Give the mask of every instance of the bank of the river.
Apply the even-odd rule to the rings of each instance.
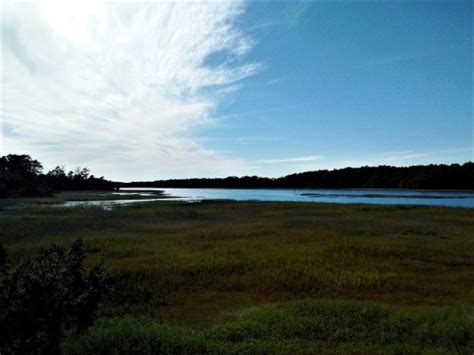
[[[26,206],[31,208],[34,207],[51,207],[49,206],[61,207],[68,204],[79,203],[83,203],[87,206],[87,202],[101,202],[106,204],[109,201],[133,200],[133,201],[165,198],[163,191],[158,189],[151,191],[123,192],[107,191],[99,191],[95,190],[87,191],[66,191],[54,193],[53,195],[45,197],[32,197],[10,198],[0,199],[0,208],[22,208]]]
[[[403,206],[430,206],[474,208],[474,191],[409,190],[397,189],[288,189],[266,188],[242,189],[214,188],[141,188],[124,188],[119,191],[94,191],[62,192],[50,197],[11,199],[0,199],[0,208],[20,208],[33,205],[60,207],[84,207],[89,206],[109,209],[119,206],[145,202],[152,202],[165,199],[174,201],[195,202],[210,200],[215,201],[250,201],[273,202],[296,202],[319,203],[354,204],[396,205]]]
[[[208,202],[192,204],[162,201],[131,205],[107,211],[99,208],[48,208],[0,209],[0,241],[10,250],[14,263],[51,242],[68,245],[76,238],[83,238],[90,254],[89,263],[104,259],[106,265],[116,276],[115,289],[102,306],[101,317],[129,317],[111,321],[101,321],[81,343],[69,343],[69,351],[98,351],[98,340],[107,349],[107,342],[119,341],[146,344],[158,349],[162,338],[172,348],[179,342],[184,349],[211,350],[221,346],[230,351],[270,351],[294,352],[298,349],[308,352],[326,351],[378,353],[382,350],[416,352],[427,350],[443,353],[467,353],[472,345],[472,307],[474,303],[474,209],[429,207],[245,202]],[[315,302],[321,300],[349,300],[349,303]],[[360,304],[352,301],[372,302]]]

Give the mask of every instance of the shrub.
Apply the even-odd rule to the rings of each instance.
[[[221,353],[213,342],[205,337],[199,332],[194,332],[188,329],[184,329],[174,326],[167,325],[159,321],[143,318],[121,317],[123,318],[101,319],[81,337],[68,337],[64,343],[62,349],[64,354],[72,355],[87,354],[103,355],[112,354],[142,355],[165,354],[216,354]]]
[[[6,250],[3,245],[0,245],[0,277],[6,273],[8,269],[9,265],[9,261],[8,254]]]
[[[13,270],[9,270],[5,249],[0,248],[0,267],[4,270],[2,280],[3,285],[0,295],[0,353],[22,353],[53,354],[59,352],[59,346],[62,337],[66,331],[73,331],[82,332],[94,322],[99,303],[103,295],[110,288],[110,278],[101,264],[96,265],[87,276],[84,275],[83,262],[86,255],[81,241],[75,241],[69,251],[55,244],[41,250],[36,258],[26,260]],[[1,265],[3,258],[5,260],[3,269]]]

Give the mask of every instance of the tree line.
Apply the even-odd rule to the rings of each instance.
[[[27,155],[21,155],[11,154],[0,157],[0,198],[28,196],[49,196],[53,191],[76,190],[113,190],[114,186],[114,182],[106,180],[102,177],[98,178],[90,174],[89,169],[79,167],[73,170],[66,172],[63,166],[58,166],[46,173],[43,173],[43,167],[41,163]]]
[[[138,181],[127,183],[115,182],[108,180],[103,177],[98,178],[90,174],[89,169],[79,167],[68,172],[62,166],[58,166],[44,174],[42,164],[28,155],[19,155],[11,154],[0,158],[0,198],[28,196],[48,196],[54,191],[77,190],[112,190],[116,187],[147,187],[180,188],[381,188],[474,190],[474,163],[454,164],[449,165],[441,164],[420,165],[405,167],[386,166],[350,168],[312,171],[292,174],[283,177],[275,178],[252,176],[217,178],[200,178],[145,181]]]
[[[269,178],[254,176],[215,178],[203,178],[160,180],[149,182],[133,182],[120,185],[131,187],[197,188],[388,188],[419,189],[443,189],[474,190],[474,162],[468,162],[463,164],[420,165],[407,167],[386,166],[350,168],[312,171],[293,174],[278,178]]]

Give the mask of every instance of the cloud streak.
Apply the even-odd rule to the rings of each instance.
[[[245,55],[252,47],[253,40],[243,35],[234,24],[245,9],[241,2],[179,3],[118,3],[106,4],[93,2],[75,3],[46,2],[37,5],[22,3],[5,3],[3,10],[2,37],[3,44],[2,123],[3,127],[2,152],[25,152],[45,162],[47,166],[66,162],[72,165],[87,165],[95,172],[119,179],[184,176],[222,175],[231,170],[239,170],[245,162],[206,148],[192,137],[192,128],[214,122],[214,114],[221,100],[232,93],[238,82],[258,72],[261,64],[246,62]],[[225,53],[224,59],[211,65],[207,61],[212,55]]]
[[[268,159],[256,160],[255,163],[269,164],[290,163],[296,163],[307,162],[324,159],[324,157],[317,155],[313,155],[309,156],[306,156],[296,157],[277,159]]]

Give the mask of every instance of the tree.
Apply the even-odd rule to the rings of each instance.
[[[0,157],[0,197],[23,196],[42,196],[50,194],[50,188],[42,182],[42,165],[38,161],[33,159],[28,155],[19,155],[11,154],[6,156]]]
[[[46,174],[48,175],[48,176],[60,178],[65,178],[66,176],[66,175],[65,171],[64,166],[57,166]]]
[[[42,164],[38,161],[33,159],[28,155],[23,155],[9,154],[11,155],[4,156],[0,158],[0,171],[6,171],[13,172],[19,174],[23,176],[32,175],[37,175],[41,174],[43,168]]]
[[[57,166],[46,174],[42,174],[42,164],[27,155],[10,155],[0,157],[0,198],[28,196],[49,196],[53,191],[76,190],[114,190],[114,182],[101,178],[97,178],[90,174],[89,168],[83,167],[78,167],[74,170],[66,174],[64,166]]]
[[[85,167],[84,168],[78,167],[74,169],[74,178],[80,180],[84,180],[88,179],[89,175],[89,169]]]
[[[110,288],[110,278],[101,264],[95,266],[88,275],[84,275],[83,263],[85,256],[84,248],[81,241],[76,241],[68,251],[59,246],[55,245],[42,249],[36,258],[26,260],[12,271],[4,272],[0,296],[0,353],[21,353],[54,354],[59,352],[60,343],[65,331],[73,331],[82,332],[93,323],[102,297]]]

